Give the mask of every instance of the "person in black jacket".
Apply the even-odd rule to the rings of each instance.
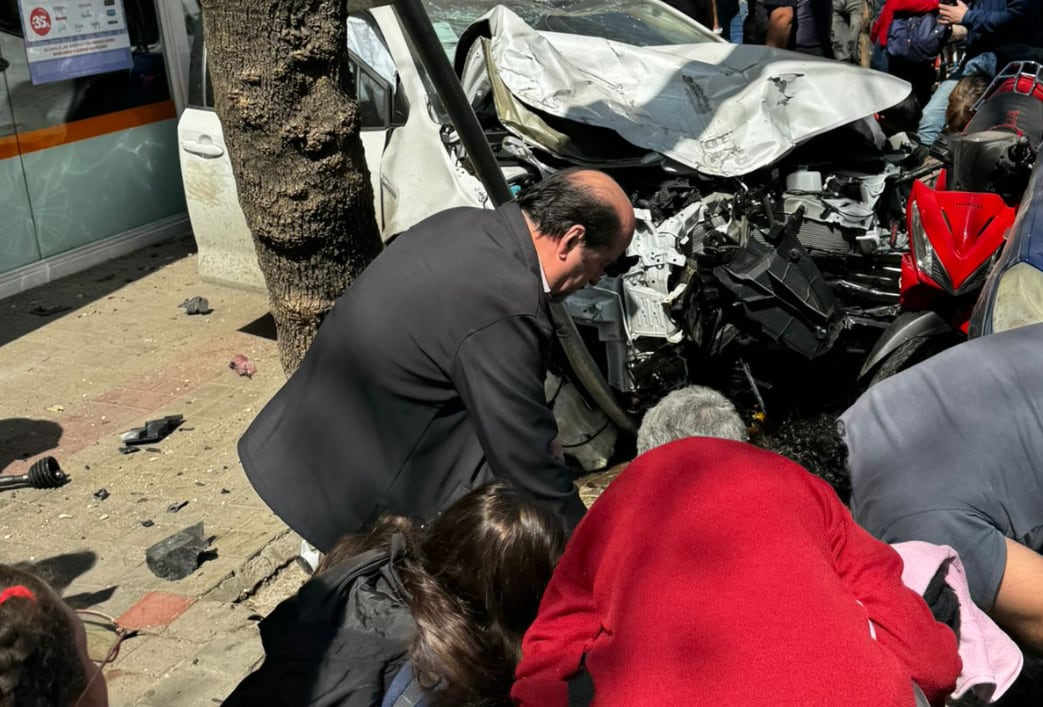
[[[568,469],[555,450],[556,425],[543,390],[553,331],[549,304],[597,280],[629,244],[635,224],[632,206],[619,185],[602,172],[581,169],[558,172],[532,187],[516,201],[494,210],[455,208],[434,215],[394,239],[337,302],[321,326],[299,369],[258,415],[238,444],[240,459],[253,487],[278,516],[312,545],[325,553],[342,534],[359,532],[384,512],[428,518],[474,488],[495,479],[508,479],[548,503],[572,527],[585,512]]]
[[[528,494],[499,481],[469,493],[425,527],[397,516],[383,516],[367,535],[345,536],[325,557],[316,574],[295,596],[283,601],[259,626],[267,657],[261,667],[243,681],[225,702],[225,707],[268,705],[275,707],[371,707],[407,705],[469,707],[507,705],[523,634],[535,617],[544,589],[565,544],[564,529],[555,514]]]

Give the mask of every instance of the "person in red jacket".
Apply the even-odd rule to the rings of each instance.
[[[706,438],[689,438],[663,445],[637,458],[603,493],[577,528],[553,574],[536,619],[525,636],[512,694],[516,705],[550,707],[575,704],[585,690],[597,707],[696,703],[734,707],[773,705],[872,707],[912,707],[917,686],[934,706],[942,704],[962,668],[953,631],[935,620],[922,598],[901,583],[902,561],[896,552],[858,527],[829,485],[786,458],[741,442]]]
[[[882,48],[886,56],[886,72],[909,82],[913,88],[913,94],[921,111],[929,100],[937,77],[934,61],[914,61],[895,56],[886,51],[889,32],[892,22],[896,17],[922,15],[938,11],[940,0],[886,0],[878,18],[870,29],[870,39],[873,44]]]

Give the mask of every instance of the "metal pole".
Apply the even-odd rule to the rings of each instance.
[[[402,24],[448,113],[477,175],[495,205],[499,206],[512,200],[512,195],[480,125],[457,77],[439,41],[421,0],[396,0],[393,5]]]

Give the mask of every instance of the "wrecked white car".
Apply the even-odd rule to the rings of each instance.
[[[509,8],[480,0],[428,0],[424,3],[444,51],[450,56],[507,183],[517,191],[557,169],[582,164],[608,170],[632,196],[639,222],[627,259],[600,282],[565,302],[621,406],[633,414],[722,360],[759,397],[759,388],[742,353],[753,346],[814,359],[832,350],[845,333],[863,326],[877,334],[895,312],[899,255],[906,245],[900,184],[908,180],[909,152],[891,149],[868,116],[899,103],[911,90],[903,80],[845,64],[757,46],[732,45],[658,0],[520,0]],[[374,183],[377,215],[385,239],[448,205],[491,205],[450,122],[392,7],[375,7],[349,19],[349,53],[356,70],[367,160]],[[610,458],[615,435],[604,417],[568,386],[554,398],[566,445],[590,469]],[[201,236],[189,177],[199,167],[183,149],[182,160],[193,227]],[[181,141],[201,142],[190,108],[180,122]],[[211,111],[205,144],[221,140]]]

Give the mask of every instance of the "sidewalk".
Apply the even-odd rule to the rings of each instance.
[[[304,580],[293,561],[299,542],[254,494],[239,465],[235,444],[248,423],[284,381],[274,341],[261,334],[268,309],[266,295],[202,283],[197,274],[194,242],[188,235],[0,302],[0,474],[21,474],[40,456],[54,456],[72,479],[59,490],[0,490],[0,563],[26,563],[47,576],[72,606],[102,610],[146,634],[126,641],[116,662],[106,670],[112,706],[217,705],[262,656],[255,621]],[[185,579],[171,582],[154,576],[145,563],[146,547],[200,520],[213,540],[211,557]],[[168,437],[129,455],[120,454],[119,434],[150,419],[182,413],[185,423]],[[177,305],[196,295],[208,298],[212,314],[190,317]],[[240,377],[227,366],[235,354],[247,355],[258,367],[253,378]],[[94,496],[101,488],[110,494],[102,501]],[[285,567],[275,585],[264,584]],[[175,513],[168,508],[187,503]]]

